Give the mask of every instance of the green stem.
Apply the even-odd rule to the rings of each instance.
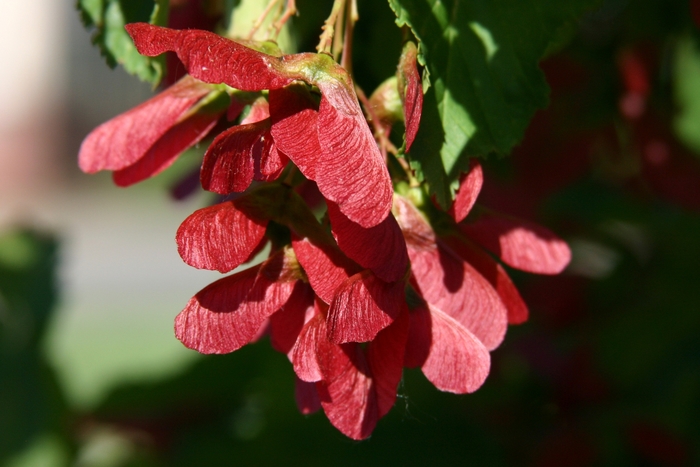
[[[322,27],[323,32],[321,34],[319,43],[316,48],[319,53],[326,53],[330,55],[332,54],[332,47],[338,15],[345,9],[346,0],[334,0],[334,2],[330,15],[325,21]]]
[[[247,36],[248,40],[252,40],[255,34],[263,23],[272,10],[278,3],[281,0],[270,0],[268,4],[253,24],[253,25]]]
[[[357,7],[357,0],[350,0],[347,5],[345,16],[345,22],[343,44],[343,49],[341,65],[352,77],[352,50],[354,26],[359,18]]]
[[[286,8],[280,17],[278,21],[274,23],[275,33],[273,39],[276,40],[282,28],[291,17],[297,14],[298,10],[297,11],[295,0],[287,0]]]

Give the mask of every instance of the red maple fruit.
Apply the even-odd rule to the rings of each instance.
[[[385,219],[391,208],[392,187],[388,172],[358,103],[351,78],[345,70],[326,54],[269,55],[209,32],[197,30],[174,30],[140,23],[125,26],[140,53],[150,56],[156,56],[167,51],[175,51],[191,76],[206,83],[223,84],[245,91],[270,90],[270,130],[276,149],[289,157],[306,177],[315,181],[325,198],[336,203],[344,214],[353,221],[365,227],[375,226]],[[296,81],[301,81],[320,90],[320,102],[317,108],[314,101],[300,96],[299,85],[287,87]],[[299,134],[304,134],[303,140],[298,139]]]
[[[407,198],[395,196],[394,211],[405,236],[411,263],[412,274],[408,302],[412,304],[410,316],[411,322],[405,360],[406,367],[420,367],[426,377],[440,390],[458,393],[470,393],[479,388],[488,376],[490,365],[489,351],[498,346],[503,338],[507,324],[505,306],[494,287],[469,263],[453,252],[435,233],[428,221]]]
[[[221,103],[214,99],[218,92],[211,86],[186,76],[153,98],[97,127],[82,143],[79,153],[79,166],[84,172],[93,173],[102,170],[112,170],[115,183],[121,186],[131,185],[159,173],[171,165],[181,153],[201,140],[209,133],[226,109]]]
[[[406,129],[406,145],[405,152],[409,152],[415,138],[417,134],[422,113],[423,97],[422,81],[417,66],[417,57],[418,53],[417,48],[413,42],[409,41],[405,45],[400,60],[398,70],[398,84],[399,92],[403,105],[404,122]]]
[[[469,238],[497,256],[506,264],[514,268],[537,274],[560,274],[571,260],[571,251],[566,243],[546,228],[531,222],[482,208],[476,215],[465,221],[483,184],[483,174],[479,164],[473,160],[470,172],[463,179],[455,200],[449,212],[458,224],[461,232]]]
[[[301,411],[308,414],[320,405],[333,425],[348,436],[358,440],[369,436],[377,422],[393,405],[403,366],[403,354],[408,331],[408,317],[405,310],[403,277],[395,283],[386,283],[345,256],[329,235],[307,223],[302,225],[287,217],[293,233],[293,248],[287,247],[277,251],[261,264],[216,281],[195,295],[175,320],[176,335],[186,346],[204,353],[227,353],[256,340],[269,324],[272,345],[278,350],[289,355],[299,379],[297,400]],[[182,255],[190,262],[213,269],[227,270],[245,259],[260,240],[260,213],[282,212],[279,206],[260,206],[272,198],[263,196],[271,187],[264,187],[236,200],[200,210],[183,223],[178,234]],[[221,228],[233,225],[245,226],[241,236],[225,236]],[[378,322],[376,318],[390,308],[397,308],[389,320]],[[349,339],[369,341],[365,348]],[[233,252],[222,259],[215,253]],[[281,198],[282,190],[278,189],[274,198]],[[286,221],[284,213],[275,220]]]
[[[250,197],[243,197],[236,200],[224,202],[197,210],[184,221],[178,229],[176,236],[179,252],[183,260],[189,265],[199,269],[216,270],[223,273],[231,271],[248,260],[252,254],[257,250],[260,244],[266,241],[265,232],[268,221],[263,215],[248,206]]]
[[[457,393],[472,393],[482,385],[490,372],[490,351],[500,346],[508,325],[525,321],[529,311],[504,268],[491,254],[509,266],[541,274],[558,274],[571,258],[567,245],[543,227],[474,206],[484,181],[478,162],[462,178],[454,202],[447,212],[395,195],[384,157],[396,150],[387,137],[394,121],[405,121],[405,152],[409,151],[416,137],[422,112],[423,96],[415,43],[406,42],[390,92],[392,101],[388,121],[375,121],[376,141],[362,112],[351,76],[326,53],[284,55],[274,43],[235,42],[204,30],[176,30],[138,22],[125,26],[139,52],[150,57],[174,51],[189,75],[144,104],[105,123],[90,134],[81,147],[80,166],[84,171],[113,170],[115,183],[126,186],[163,171],[183,151],[208,136],[224,112],[232,122],[249,103],[250,111],[242,121],[217,135],[205,153],[199,176],[203,188],[221,195],[237,194],[220,203],[197,210],[180,225],[176,239],[181,258],[192,267],[232,273],[197,292],[175,319],[175,335],[187,347],[210,355],[232,352],[269,334],[272,347],[288,357],[295,371],[297,405],[303,414],[322,408],[331,423],[351,439],[366,439],[395,402],[404,367],[418,367],[439,390]],[[316,188],[325,201],[315,207],[327,210],[318,218],[302,195],[302,185]],[[271,250],[266,260],[240,271],[233,271],[256,257],[268,243]],[[370,105],[366,105],[370,120],[374,119]]]
[[[502,342],[507,326],[507,311],[496,290],[473,266],[462,258],[437,236],[428,222],[409,200],[403,197],[396,196],[395,209],[400,224],[403,230],[411,260],[412,286],[421,298],[431,306],[440,310],[454,319],[484,344],[487,349],[492,350]]]
[[[393,145],[388,138],[393,126],[397,122],[403,121],[405,128],[405,145],[403,149],[405,153],[409,152],[418,132],[423,106],[423,89],[421,76],[418,70],[417,49],[413,42],[408,41],[404,46],[397,69],[396,75],[384,81],[373,93],[365,104],[370,119],[375,130],[375,134],[381,150],[384,155],[391,148],[394,153]]]
[[[437,388],[443,391],[461,394],[474,392],[483,384],[490,371],[490,358],[489,351],[480,340],[457,320],[438,308],[424,301],[410,312],[410,330],[408,338],[404,363],[405,367],[420,367],[427,379]]]
[[[263,263],[235,274],[223,278],[207,286],[195,295],[175,320],[175,335],[186,346],[205,354],[216,353],[230,353],[254,340],[269,317],[288,304],[301,274],[294,260],[293,255],[281,249]]]
[[[318,300],[315,314],[305,325],[291,352],[291,359],[298,378],[307,384],[314,383],[314,387],[306,386],[301,398],[297,398],[300,408],[307,406],[307,401],[317,399],[332,424],[347,436],[356,439],[364,439],[370,435],[379,419],[388,413],[395,401],[397,388],[402,376],[404,350],[408,333],[408,318],[405,308],[393,323],[377,334],[376,338],[363,347],[356,343],[337,344],[328,339],[326,314],[328,308]]]
[[[246,262],[267,241],[265,234],[268,223],[272,221],[285,226],[291,231],[293,252],[304,271],[304,280],[309,282],[316,295],[330,307],[328,314],[329,339],[337,343],[371,341],[377,333],[392,323],[399,313],[403,299],[404,277],[408,262],[405,244],[393,216],[362,234],[362,228],[343,217],[343,222],[335,222],[332,232],[344,239],[353,235],[369,240],[368,233],[374,235],[374,244],[378,249],[385,248],[390,240],[399,253],[403,247],[403,257],[396,255],[398,267],[387,268],[385,264],[377,264],[360,255],[354,257],[365,264],[365,268],[347,256],[316,220],[299,195],[289,188],[278,184],[270,184],[256,189],[235,200],[200,209],[187,218],[180,227],[176,237],[180,254],[184,261],[193,267],[228,272]],[[373,244],[369,243],[364,246],[371,252]],[[378,276],[375,270],[384,275],[385,280]],[[347,248],[354,255],[357,251],[352,248]],[[339,211],[334,216],[342,216]]]
[[[408,299],[411,321],[405,359],[406,367],[420,367],[425,375],[439,390],[460,393],[472,392],[482,385],[489,372],[490,364],[489,351],[494,349],[502,342],[508,324],[521,323],[527,319],[527,307],[503,267],[465,235],[465,226],[474,231],[474,236],[512,264],[528,270],[547,273],[561,270],[569,262],[570,252],[564,243],[547,231],[547,239],[538,238],[535,234],[543,234],[542,228],[527,222],[519,222],[509,219],[507,225],[523,229],[525,233],[494,228],[490,225],[472,224],[466,221],[483,183],[482,171],[478,163],[473,163],[470,172],[463,177],[455,201],[448,211],[452,218],[451,222],[443,214],[433,212],[439,221],[440,235],[436,232],[428,220],[408,198],[395,196],[394,211],[406,241],[412,272]],[[525,248],[527,254],[518,257],[512,249],[516,245]],[[492,245],[507,245],[502,251]]]
[[[548,230],[531,222],[479,208],[479,212],[469,216],[483,183],[483,173],[479,164],[474,161],[469,172],[463,176],[454,202],[448,211],[451,219],[438,213],[440,231],[436,233],[428,221],[408,199],[396,196],[394,209],[406,239],[414,281],[419,292],[427,302],[438,307],[460,321],[491,350],[499,345],[504,335],[507,323],[516,324],[526,321],[528,314],[527,307],[504,268],[484,250],[492,252],[509,266],[529,272],[541,274],[556,274],[562,271],[571,260],[571,253],[566,243]]]
[[[384,281],[369,269],[364,269],[345,255],[333,242],[306,238],[304,239],[293,239],[292,243],[298,259],[312,287],[320,299],[329,306],[327,314],[327,331],[329,340],[338,344],[350,342],[367,342],[373,340],[377,333],[391,324],[399,314],[404,297],[404,278],[390,282]]]
[[[269,104],[263,97],[254,102],[248,115],[242,120],[240,125],[233,126],[218,135],[207,150],[203,159],[200,178],[203,189],[226,195],[233,192],[244,192],[254,180],[269,181],[275,180],[281,173],[288,161],[287,157],[277,150],[270,132]]]
[[[490,372],[490,352],[502,342],[508,323],[523,322],[528,310],[502,266],[466,237],[462,229],[483,182],[480,166],[474,164],[465,177],[450,212],[455,216],[449,235],[438,235],[426,217],[407,198],[395,195],[393,214],[374,227],[365,228],[347,218],[333,202],[327,202],[329,229],[317,221],[300,196],[290,187],[275,182],[254,189],[239,198],[199,210],[182,223],[177,235],[181,257],[194,266],[227,272],[247,261],[266,239],[266,228],[271,221],[289,228],[291,243],[272,252],[271,257],[261,264],[219,280],[198,293],[176,319],[176,335],[187,346],[206,353],[231,352],[255,340],[268,328],[274,348],[288,355],[297,376],[297,401],[300,411],[307,414],[321,407],[334,426],[352,439],[365,439],[394,403],[403,366],[420,367],[427,378],[440,390],[458,393],[471,393],[481,386]],[[541,254],[539,270],[553,268],[551,257],[558,251],[556,247],[530,246],[531,251]],[[487,228],[480,235],[496,231]]]

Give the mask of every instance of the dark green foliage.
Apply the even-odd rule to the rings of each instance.
[[[159,25],[166,25],[168,16],[168,0],[78,0],[77,6],[86,27],[95,29],[93,37],[93,43],[98,46],[108,65],[113,68],[118,64],[122,65],[126,71],[144,81],[157,85],[163,76],[165,65],[165,56],[152,58],[143,56],[138,53],[131,39],[124,29],[124,25],[133,22],[148,22]]]
[[[57,243],[53,238],[27,230],[0,234],[0,434],[0,461],[25,448],[40,435],[50,431],[59,431],[62,427],[65,406],[53,372],[48,366],[41,352],[40,345],[55,304],[57,291],[55,278]]]
[[[542,0],[510,0],[488,1],[388,0],[397,17],[397,24],[409,26],[418,40],[422,60],[429,74],[430,89],[427,96],[417,142],[426,139],[409,154],[441,204],[446,207],[450,200],[461,171],[467,170],[469,156],[504,155],[520,140],[536,109],[546,107],[548,87],[538,63],[553,43],[561,40],[561,30],[597,1],[581,0],[561,2]]]

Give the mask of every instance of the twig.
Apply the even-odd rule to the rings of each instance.
[[[248,40],[252,40],[254,35],[258,30],[274,7],[280,0],[271,0],[266,7],[254,23],[248,35]]]
[[[279,19],[274,24],[275,33],[273,39],[277,40],[276,39],[280,32],[283,27],[286,23],[292,16],[296,15],[298,11],[296,7],[295,0],[287,0],[286,6],[284,11]]]
[[[342,53],[344,45],[344,32],[345,19],[347,7],[347,0],[337,16],[334,28],[334,34],[332,46],[332,54],[335,61],[339,61],[339,59]]]
[[[352,77],[352,51],[354,27],[355,24],[359,18],[356,0],[351,0],[347,5],[345,17],[345,22],[341,65]]]
[[[339,13],[344,10],[346,0],[335,0],[329,17],[325,21],[322,27],[322,32],[319,43],[316,48],[317,52],[322,53],[331,53],[332,42],[335,31],[335,27]]]

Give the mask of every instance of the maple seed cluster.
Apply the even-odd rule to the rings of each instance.
[[[396,120],[405,120],[405,153],[417,135],[423,97],[414,44],[408,42],[398,69],[395,90],[402,104],[403,116],[381,109],[381,94],[372,98],[373,108],[364,110],[381,114],[373,133],[360,106],[350,75],[328,55],[305,53],[284,56],[273,43],[237,43],[206,31],[169,29],[136,22],[126,27],[140,53],[151,56],[174,51],[190,74],[150,100],[96,128],[82,143],[78,162],[84,171],[112,170],[115,183],[125,187],[167,169],[182,152],[216,131],[221,121],[234,122],[247,107],[247,117],[216,135],[203,157],[199,178],[204,189],[226,196],[225,201],[196,211],[181,224],[176,236],[179,253],[189,266],[228,273],[255,257],[269,244],[269,257],[261,263],[219,279],[196,294],[175,319],[175,334],[186,346],[203,353],[230,353],[268,333],[273,347],[288,356],[296,375],[296,399],[301,412],[307,414],[322,408],[333,426],[352,439],[365,439],[393,405],[404,367],[418,367],[439,390],[465,394],[480,388],[490,371],[490,352],[502,342],[508,325],[526,321],[528,309],[496,256],[511,267],[535,273],[557,274],[571,259],[567,245],[544,228],[473,205],[484,181],[481,167],[476,161],[462,178],[452,206],[445,212],[432,203],[408,173],[390,177],[383,138]]]

